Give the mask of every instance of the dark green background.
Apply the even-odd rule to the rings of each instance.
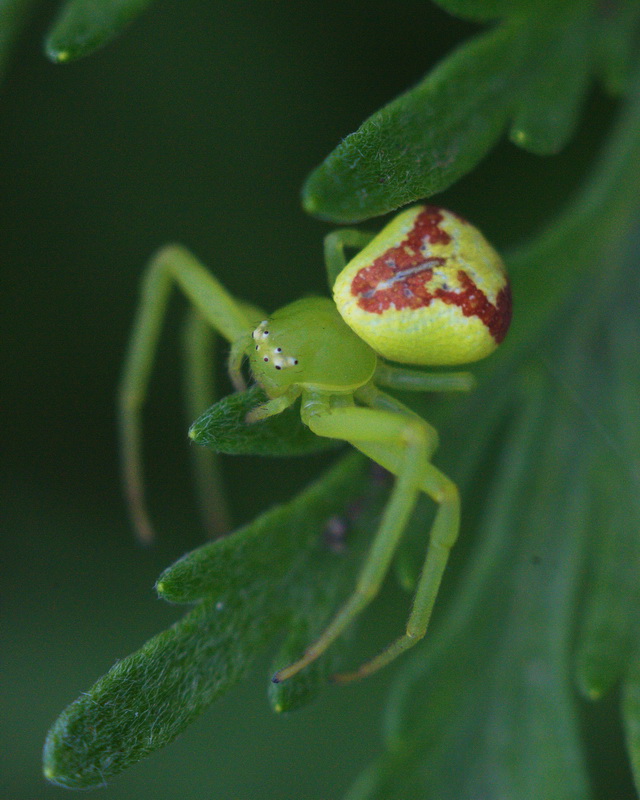
[[[20,43],[0,94],[1,431],[3,564],[2,729],[0,755],[0,792],[11,798],[62,797],[67,791],[47,785],[40,776],[40,751],[47,728],[62,708],[112,665],[180,613],[155,599],[152,584],[163,567],[202,540],[191,488],[185,420],[181,412],[178,338],[181,303],[173,304],[147,416],[146,450],[153,510],[161,540],[155,548],[143,551],[133,540],[120,493],[114,415],[115,392],[143,265],[155,248],[171,239],[193,248],[234,293],[270,310],[307,292],[325,291],[320,243],[329,226],[306,217],[299,207],[299,188],[306,174],[371,112],[411,84],[473,29],[419,0],[300,2],[161,0],[106,50],[65,67],[51,65],[41,54],[41,39],[52,16],[51,6],[40,10]],[[215,707],[174,744],[100,791],[105,798],[146,797],[326,800],[337,797],[380,748],[379,721],[393,667],[361,685],[328,691],[310,708],[285,719],[273,716],[265,699],[268,660],[263,658],[248,683]],[[612,104],[594,95],[579,138],[561,157],[542,161],[505,144],[442,201],[475,220],[500,247],[518,239],[552,216],[577,180],[608,121]],[[279,461],[227,457],[223,463],[235,519],[245,521],[276,500],[286,499],[318,471],[319,459]],[[405,600],[391,584],[360,627],[360,656],[371,651],[400,627]]]

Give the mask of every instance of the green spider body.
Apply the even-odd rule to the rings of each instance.
[[[326,298],[311,297],[301,299],[278,310],[254,330],[249,348],[249,360],[252,374],[271,398],[282,396],[294,383],[302,389],[328,391],[339,393],[352,392],[372,379],[377,361],[376,353],[348,327],[338,312],[334,303]]]
[[[121,388],[121,422],[125,484],[136,529],[144,541],[153,537],[144,502],[140,447],[140,416],[165,306],[174,281],[196,308],[193,328],[201,333],[189,338],[188,361],[194,366],[194,383],[205,386],[207,366],[200,352],[205,330],[213,329],[230,343],[229,374],[236,389],[244,388],[241,366],[247,356],[252,374],[269,398],[246,415],[247,425],[279,413],[300,399],[301,420],[318,436],[345,440],[398,476],[352,593],[326,629],[297,662],[278,672],[273,681],[286,680],[320,656],[377,594],[421,491],[438,504],[405,633],[356,672],[336,677],[342,681],[367,675],[388,663],[424,636],[449,554],[459,532],[460,503],[456,486],[430,462],[438,443],[437,433],[426,421],[379,387],[413,391],[470,390],[474,381],[468,373],[427,373],[392,364],[449,365],[472,362],[490,354],[504,338],[510,321],[510,295],[507,277],[499,256],[475,228],[459,216],[432,206],[417,206],[400,213],[376,236],[343,229],[325,239],[325,257],[334,299],[311,297],[296,301],[263,318],[234,299],[188,251],[173,246],[162,249],[149,266]],[[360,251],[349,263],[343,254],[347,246]]]

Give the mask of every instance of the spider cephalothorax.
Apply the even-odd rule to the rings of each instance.
[[[437,433],[429,424],[380,387],[420,391],[469,390],[474,382],[468,373],[427,373],[387,363],[442,366],[469,363],[488,356],[505,337],[511,317],[511,298],[507,276],[500,258],[478,230],[454,213],[431,206],[416,206],[399,214],[376,236],[346,229],[327,236],[324,250],[335,300],[313,296],[296,301],[261,319],[239,303],[184,249],[172,246],[160,251],[149,267],[122,388],[121,401],[125,478],[136,528],[144,539],[152,535],[143,500],[140,460],[139,417],[168,290],[174,280],[184,291],[207,323],[230,342],[229,374],[237,389],[243,386],[241,363],[247,355],[253,376],[269,398],[247,415],[247,424],[279,413],[299,399],[302,420],[316,435],[346,440],[398,477],[352,594],[320,637],[294,664],[278,672],[273,680],[282,682],[320,656],[378,592],[420,491],[430,496],[438,505],[405,634],[355,672],[337,678],[361,677],[383,666],[424,636],[451,547],[459,529],[459,497],[455,485],[430,462],[437,445]],[[344,247],[360,250],[347,264]]]

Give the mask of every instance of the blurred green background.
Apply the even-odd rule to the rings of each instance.
[[[173,303],[145,421],[150,500],[161,541],[146,551],[135,544],[120,493],[114,414],[116,387],[144,263],[158,246],[173,239],[188,245],[239,296],[270,310],[305,293],[324,291],[321,238],[331,228],[302,214],[298,191],[306,174],[370,113],[421,77],[438,59],[475,30],[420,0],[295,2],[160,0],[113,44],[88,59],[64,66],[52,66],[41,53],[41,39],[52,18],[52,3],[39,8],[18,47],[0,92],[2,443],[1,525],[4,557],[2,628],[2,747],[0,751],[0,792],[11,798],[61,797],[69,793],[41,779],[40,754],[46,730],[60,711],[114,663],[181,614],[154,598],[153,581],[167,564],[202,541],[189,470],[187,424],[181,408],[179,335],[182,301]],[[325,800],[338,797],[379,750],[379,721],[393,667],[365,683],[327,692],[309,708],[284,719],[272,715],[265,698],[269,660],[263,657],[248,682],[212,709],[177,742],[99,791],[106,798],[153,797]],[[517,241],[551,218],[582,174],[611,117],[612,104],[594,91],[579,136],[561,156],[543,161],[505,144],[440,201],[471,217],[499,247]],[[224,459],[223,469],[235,520],[246,521],[275,501],[286,499],[318,472],[320,458],[304,460]],[[398,631],[407,601],[391,583],[360,626],[356,660]]]

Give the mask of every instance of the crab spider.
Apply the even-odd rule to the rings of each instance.
[[[320,656],[377,594],[420,492],[426,493],[438,506],[405,633],[356,672],[335,676],[342,681],[371,674],[414,644],[425,634],[450,550],[458,536],[460,508],[457,486],[430,462],[439,440],[432,426],[381,388],[421,391],[470,390],[474,383],[470,373],[426,373],[398,365],[451,366],[473,362],[490,354],[504,338],[511,319],[510,286],[501,259],[476,228],[452,212],[431,206],[416,206],[398,214],[377,236],[344,229],[325,237],[325,259],[335,300],[313,296],[291,303],[264,319],[235,298],[185,249],[172,245],[160,251],[148,267],[121,390],[121,412],[125,481],[134,521],[142,540],[152,536],[144,504],[141,474],[139,419],[163,314],[172,284],[176,283],[190,300],[202,321],[230,342],[229,373],[236,390],[244,387],[240,364],[247,355],[252,374],[269,399],[248,414],[247,425],[279,413],[300,399],[301,419],[316,435],[346,440],[397,477],[353,592],[322,634],[296,662],[277,672],[273,681],[284,681]],[[350,262],[345,259],[346,247],[360,250]]]

